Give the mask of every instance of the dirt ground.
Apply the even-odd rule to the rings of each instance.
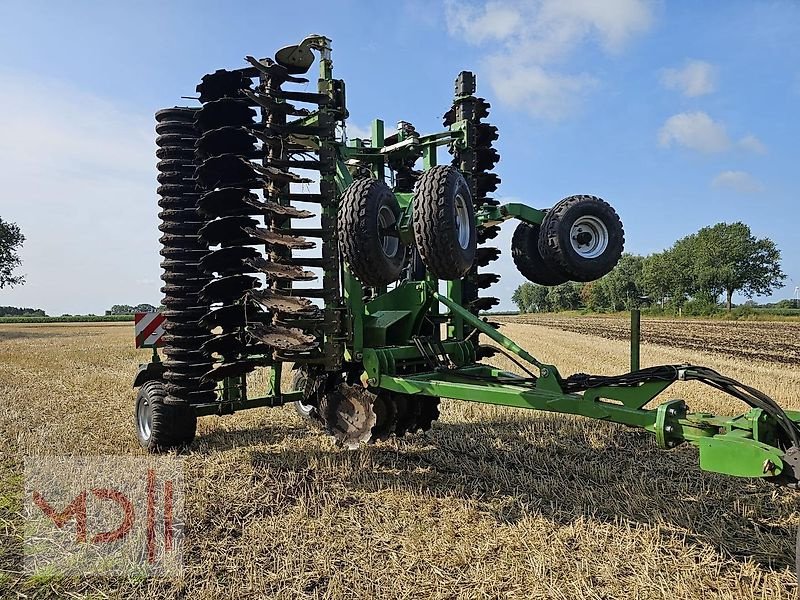
[[[17,598],[505,598],[789,598],[795,595],[794,538],[800,519],[797,494],[764,483],[701,472],[695,450],[687,445],[662,452],[645,432],[580,418],[443,400],[441,420],[428,432],[347,452],[307,425],[289,407],[253,409],[232,416],[200,418],[197,440],[187,454],[185,570],[181,579],[72,577],[22,571],[22,457],[48,455],[141,455],[133,432],[131,379],[148,354],[132,349],[132,324],[0,325],[0,597]],[[724,323],[666,329],[645,323],[642,365],[689,362],[710,366],[766,391],[787,407],[800,408],[800,370],[792,341],[797,325]],[[558,364],[564,376],[573,372],[613,373],[627,370],[627,341],[621,339],[626,323],[537,323],[506,323],[502,329],[543,361]],[[664,398],[684,397],[692,409],[736,414],[745,408],[696,384],[681,383]],[[255,374],[253,389],[265,386],[265,374]],[[513,370],[502,358],[496,364]]]
[[[716,354],[744,359],[781,363],[799,368],[800,364],[800,321],[737,321],[685,320],[657,318],[644,320],[642,334],[642,341],[678,348],[705,351]],[[585,317],[542,315],[531,314],[511,318],[513,322],[535,324],[616,340],[629,340],[630,326],[627,320],[612,316],[589,316]]]

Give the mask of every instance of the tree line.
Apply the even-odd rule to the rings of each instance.
[[[646,306],[700,313],[712,312],[722,299],[728,311],[733,307],[732,297],[738,292],[748,298],[769,294],[786,280],[780,264],[781,252],[770,238],[756,238],[746,224],[737,222],[732,224],[722,223],[707,227],[681,239],[664,251],[644,256],[626,253],[611,272],[599,280],[587,283],[570,282],[554,287],[547,287],[525,282],[513,293],[512,300],[522,312],[537,312],[571,310],[582,308],[597,311],[617,311]]]

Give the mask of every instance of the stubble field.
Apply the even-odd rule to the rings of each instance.
[[[770,485],[700,472],[692,447],[661,452],[646,433],[580,418],[447,401],[432,431],[350,452],[337,449],[327,437],[305,425],[290,407],[244,411],[233,416],[200,419],[197,439],[187,455],[185,568],[182,579],[64,578],[23,573],[21,563],[22,459],[27,455],[141,454],[133,434],[131,378],[147,354],[133,350],[131,325],[0,325],[0,597],[137,598],[787,598],[795,595],[794,536],[800,520],[797,495]],[[787,407],[800,408],[800,383],[795,324],[773,323],[752,333],[741,323],[675,324],[671,330],[644,323],[643,365],[686,362],[708,365],[767,392]],[[543,361],[557,364],[565,375],[573,372],[614,373],[628,369],[626,322],[537,321],[504,320],[503,330]],[[685,397],[692,409],[732,413],[744,411],[737,403],[691,383],[673,387],[668,398]],[[266,384],[261,374],[251,381],[255,389]],[[500,358],[495,363],[512,371],[514,366]]]

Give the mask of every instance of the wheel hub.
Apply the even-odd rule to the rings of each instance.
[[[577,219],[572,226],[570,232],[570,240],[572,248],[578,255],[585,259],[593,259],[602,255],[608,247],[609,243],[609,234],[608,229],[601,219],[590,215],[586,215]]]
[[[465,199],[462,194],[458,194],[455,199],[455,226],[459,245],[462,249],[466,249],[469,244],[471,227],[472,223],[470,221],[468,208]]]
[[[137,408],[137,425],[140,433],[143,440],[149,440],[152,429],[152,411],[149,403],[146,399],[142,399]]]
[[[390,207],[384,205],[379,208],[378,215],[378,225],[380,233],[380,238],[382,249],[385,255],[390,258],[394,257],[397,253],[399,248],[399,241],[396,231],[396,218]]]

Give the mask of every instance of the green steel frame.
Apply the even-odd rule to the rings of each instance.
[[[776,420],[758,408],[734,417],[689,412],[684,400],[669,400],[649,409],[645,407],[670,386],[669,381],[649,381],[633,387],[599,387],[580,393],[565,393],[557,367],[541,363],[533,355],[460,305],[460,282],[448,282],[446,293],[440,292],[439,282],[429,276],[423,281],[406,281],[364,303],[364,289],[342,264],[336,272],[325,272],[325,285],[338,285],[342,293],[333,304],[326,304],[325,311],[344,315],[345,330],[342,338],[324,340],[340,354],[338,365],[328,370],[341,370],[341,360],[362,371],[362,382],[374,390],[446,398],[577,415],[637,427],[653,433],[659,447],[672,448],[686,441],[699,448],[701,469],[737,476],[761,478],[776,477],[786,470],[784,451],[778,445]],[[374,177],[384,179],[389,156],[421,157],[426,169],[436,164],[437,148],[451,144],[467,144],[465,123],[457,121],[448,131],[400,140],[391,146],[385,146],[384,122],[377,120],[372,124],[372,141],[368,147],[359,142],[329,144],[337,157],[337,170],[327,181],[341,194],[352,181],[347,161],[367,165]],[[219,402],[196,406],[197,415],[222,414],[259,406],[276,406],[300,399],[301,392],[281,393],[282,364],[278,362],[271,368],[270,389],[267,396],[249,399],[243,379],[226,380],[221,386]],[[474,341],[464,340],[464,324],[474,328],[539,371],[535,381],[476,362]],[[432,341],[440,358],[446,359],[447,367],[410,370],[403,366],[423,363],[430,358],[411,342],[425,316],[446,326],[446,336],[437,333]],[[479,226],[488,227],[512,218],[539,225],[545,211],[512,202],[475,215]],[[398,234],[405,243],[412,243],[411,221],[412,195],[399,192],[396,196],[403,211]],[[331,93],[334,88],[329,48],[322,56],[318,88],[321,93]],[[631,332],[631,371],[639,370],[639,315],[633,312]],[[335,222],[336,206],[323,210],[323,218]],[[786,411],[790,419],[800,424],[800,412]],[[334,239],[324,252],[337,253]],[[305,119],[312,124],[320,115],[315,113]]]

